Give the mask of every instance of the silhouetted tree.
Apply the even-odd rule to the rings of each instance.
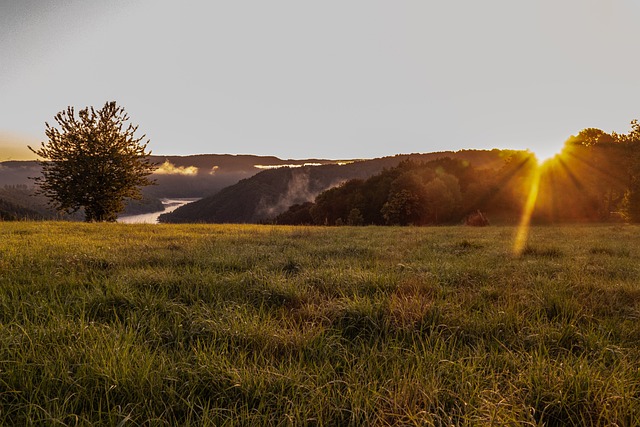
[[[629,166],[629,187],[625,196],[624,205],[625,214],[629,220],[636,223],[640,222],[640,122],[634,119],[631,123],[632,131],[626,136],[625,141],[627,147]]]
[[[587,128],[580,131],[577,135],[569,137],[565,144],[566,145],[580,145],[588,147],[598,144],[604,144],[611,143],[615,142],[616,136],[615,134],[609,134],[605,132],[600,129],[594,128]]]
[[[43,159],[40,163],[42,167],[42,176],[34,178],[40,189],[40,193],[46,195],[57,210],[72,213],[84,208],[86,222],[115,221],[118,213],[124,209],[124,199],[129,198],[140,199],[140,187],[153,183],[148,177],[153,171],[155,167],[148,158],[151,153],[145,151],[149,140],[143,143],[144,135],[140,137],[135,136],[138,127],[127,123],[129,118],[122,107],[118,107],[115,102],[107,102],[99,111],[90,106],[79,111],[77,118],[72,106],[54,116],[59,128],[46,124],[47,143],[43,142],[38,150],[29,149]]]

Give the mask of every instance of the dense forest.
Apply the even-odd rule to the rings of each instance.
[[[505,152],[503,165],[496,169],[478,167],[465,160],[446,158],[425,162],[407,160],[365,180],[353,179],[319,194],[314,202],[298,203],[271,220],[275,224],[358,225],[427,225],[458,223],[480,212],[487,217],[499,222],[513,223],[518,221],[528,202],[533,207],[532,220],[537,223],[623,221],[640,222],[640,124],[633,120],[631,133],[626,134],[606,133],[598,129],[589,128],[568,139],[562,152],[553,159],[540,165],[532,153],[520,151]]]

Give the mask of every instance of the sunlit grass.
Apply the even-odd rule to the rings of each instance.
[[[519,257],[512,256],[516,227],[356,228],[241,226],[32,223],[0,223],[0,425],[534,425],[636,425],[640,424],[640,228],[633,226],[530,227]]]

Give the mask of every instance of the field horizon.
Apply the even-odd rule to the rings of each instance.
[[[623,224],[532,226],[520,256],[513,255],[517,226],[470,227],[312,227],[308,226],[99,224],[25,221],[0,223],[0,425],[382,425],[483,425],[580,426],[640,425],[640,226]]]

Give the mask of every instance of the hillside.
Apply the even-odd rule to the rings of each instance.
[[[335,163],[337,160],[315,159],[281,159],[271,156],[212,154],[204,155],[178,156],[152,156],[152,160],[160,166],[153,176],[157,185],[144,188],[144,194],[153,197],[161,198],[165,197],[174,198],[198,198],[212,195],[224,188],[234,184],[243,179],[248,178],[266,169],[286,165],[301,166],[307,164],[322,164]]]
[[[60,214],[54,211],[49,207],[47,198],[41,195],[36,194],[35,188],[24,185],[5,185],[0,188],[0,219],[5,220],[21,220],[25,219],[34,220],[53,219],[76,220],[82,219],[82,214],[66,215]]]
[[[0,220],[5,221],[11,220],[28,219],[44,219],[44,217],[39,213],[31,209],[10,202],[0,198]]]
[[[468,161],[478,169],[500,167],[507,151],[493,150],[461,150],[463,151],[400,155],[368,160],[361,160],[346,164],[332,164],[317,166],[306,166],[298,168],[283,168],[264,171],[224,189],[214,195],[184,206],[169,214],[162,215],[159,221],[169,223],[254,223],[264,221],[286,210],[289,206],[311,201],[323,191],[352,179],[366,179],[380,172],[384,169],[397,166],[400,162],[410,159],[417,162],[426,162],[446,157]]]
[[[138,214],[162,210],[161,198],[198,198],[214,194],[226,187],[234,184],[242,180],[273,166],[335,163],[335,160],[317,159],[281,159],[271,156],[215,154],[180,156],[152,156],[151,160],[160,167],[152,176],[157,184],[143,188],[143,201],[128,201],[124,214]],[[37,161],[8,161],[0,163],[0,197],[3,201],[3,218],[56,218],[60,216],[48,207],[45,198],[33,196],[33,181],[30,177],[40,176],[40,167]],[[74,215],[68,219],[81,219],[83,215]]]

